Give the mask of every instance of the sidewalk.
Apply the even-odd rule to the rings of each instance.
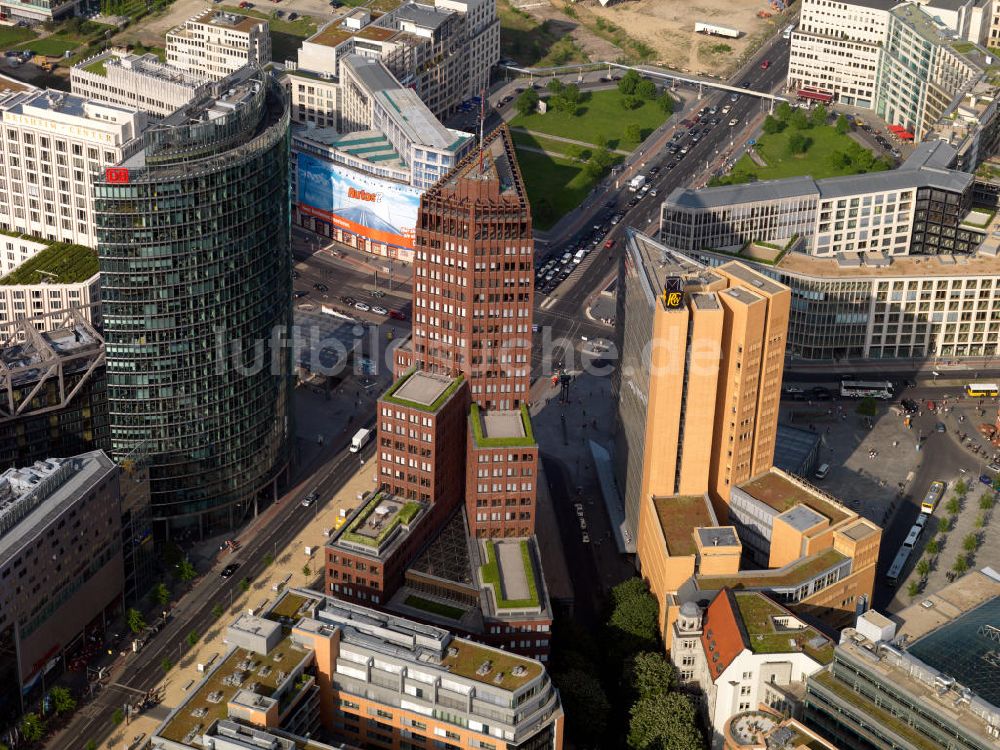
[[[198,664],[204,664],[207,671],[211,663],[225,655],[229,648],[223,641],[227,625],[241,612],[251,607],[259,609],[274,599],[281,588],[311,587],[323,573],[323,546],[325,529],[332,529],[341,510],[356,507],[361,495],[374,487],[374,461],[359,467],[357,472],[313,519],[294,542],[284,549],[276,550],[275,561],[251,586],[249,590],[227,603],[222,601],[224,612],[208,632],[201,634],[201,638],[164,677],[155,689],[160,691],[162,698],[160,704],[117,728],[107,740],[106,748],[120,748],[138,734],[152,735],[171,710],[181,704],[187,694],[206,674],[198,670]],[[256,525],[266,521],[264,515],[246,532],[251,533]],[[309,557],[303,552],[306,545],[315,548]],[[309,575],[304,574],[308,565]],[[57,742],[52,747],[61,747]]]

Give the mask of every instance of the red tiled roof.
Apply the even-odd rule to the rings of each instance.
[[[703,625],[702,644],[713,682],[722,674],[729,665],[744,649],[749,647],[748,639],[732,592],[727,588],[722,588],[706,609]]]

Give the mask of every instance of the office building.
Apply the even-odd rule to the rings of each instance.
[[[0,192],[0,228],[49,240],[96,247],[93,186],[104,169],[132,156],[142,147],[141,135],[147,123],[146,114],[135,109],[91,101],[75,95],[51,89],[7,93],[0,98],[0,118],[4,132],[0,153],[3,159],[0,174],[4,187]]]
[[[162,63],[155,54],[136,55],[109,50],[83,60],[70,69],[71,90],[73,94],[92,100],[138,109],[156,118],[166,117],[208,91],[211,79]]]
[[[231,650],[210,666],[204,680],[190,690],[182,704],[174,709],[152,737],[153,746],[169,750],[183,750],[209,744],[218,748],[307,748],[318,750],[355,747],[483,747],[561,750],[564,720],[558,694],[541,663],[449,634],[448,630],[421,624],[305,590],[288,591],[263,615],[244,614],[226,630],[226,640]]]
[[[770,468],[773,459],[790,294],[786,288],[734,261],[711,270],[689,260],[636,232],[628,232],[619,278],[618,320],[622,366],[616,369],[612,385],[617,406],[615,444],[616,478],[624,493],[625,523],[634,538],[644,497],[711,494],[716,514],[725,522],[731,487]]]
[[[413,239],[420,194],[434,185],[475,146],[471,135],[444,127],[413,90],[401,84],[379,60],[348,53],[340,63],[340,80],[335,85],[299,71],[288,73],[288,84],[292,93],[293,113],[300,121],[293,138],[294,168],[294,222],[310,230],[368,252],[407,262],[413,261]],[[338,103],[335,110],[322,92],[332,89]]]
[[[971,86],[995,76],[996,68],[992,55],[982,46],[988,34],[990,3],[983,0],[933,0],[909,4],[895,0],[803,0],[799,27],[792,33],[787,84],[802,98],[828,101],[831,94],[839,103],[871,109],[890,124],[904,127],[918,142],[952,111]]]
[[[990,324],[1000,304],[995,292],[997,244],[993,211],[976,207],[974,176],[949,168],[957,153],[947,142],[923,142],[897,171],[814,181],[807,177],[704,189],[672,191],[662,206],[661,237],[666,245],[713,267],[737,258],[760,273],[792,289],[787,351],[790,359],[816,360],[859,359],[923,359],[931,357],[983,357],[996,352],[998,331]]]
[[[46,680],[50,686],[65,666],[66,659],[87,643],[89,634],[102,632],[108,617],[121,613],[123,584],[118,468],[102,451],[94,451],[69,458],[40,460],[26,467],[6,469],[0,476],[0,645],[0,717],[6,725],[44,693]]]
[[[4,18],[12,22],[26,21],[32,25],[66,19],[77,14],[78,7],[82,4],[80,0],[65,0],[61,2],[53,2],[49,0],[29,3],[16,0],[5,0],[0,3],[0,10]]]
[[[283,91],[270,75],[248,66],[224,82],[222,96],[202,98],[145,131],[142,149],[97,183],[95,200],[108,366],[108,397],[113,453],[117,459],[140,447],[149,458],[152,512],[162,534],[185,528],[196,534],[214,534],[242,523],[277,494],[277,485],[289,462],[291,365],[290,339],[291,267],[287,192],[288,110]],[[164,195],[171,195],[170,210],[164,210]]]
[[[33,317],[35,327],[58,324],[58,316],[52,314],[60,311],[74,309],[95,324],[100,326],[100,282],[97,255],[93,249],[86,246],[39,240],[22,236],[0,236],[3,258],[0,262],[0,320],[19,320]]]
[[[697,691],[712,730],[712,748],[722,748],[729,738],[726,733],[733,717],[763,706],[780,713],[792,713],[797,708],[806,677],[818,671],[833,659],[834,642],[761,592],[734,591],[724,587],[704,609],[693,602],[683,604],[674,625],[670,657],[682,686]]]
[[[271,41],[268,22],[257,18],[248,17],[229,12],[207,9],[166,33],[166,56],[168,65],[204,78],[220,81],[246,65],[263,67],[271,62]]]
[[[839,745],[860,750],[935,750],[943,747],[977,750],[995,749],[1000,738],[1000,683],[997,678],[997,623],[1000,616],[1000,582],[995,571],[985,569],[967,574],[938,592],[924,596],[890,618],[869,611],[859,618],[855,627],[844,630],[829,667],[808,677],[805,699],[805,723]]]
[[[49,457],[64,458],[96,450],[110,451],[110,431],[108,417],[104,342],[101,336],[80,311],[71,310],[48,314],[37,319],[7,319],[0,324],[0,470],[31,464]]]

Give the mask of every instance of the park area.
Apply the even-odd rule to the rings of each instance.
[[[745,154],[736,164],[730,174],[712,179],[711,185],[744,183],[761,180],[770,180],[801,176],[808,176],[818,179],[892,169],[893,163],[885,157],[878,157],[849,136],[851,125],[842,116],[833,124],[828,124],[829,115],[821,104],[810,112],[783,103],[764,121],[763,132],[754,145],[752,153]]]
[[[673,107],[672,100],[633,72],[619,81],[619,89],[588,92],[581,92],[574,87],[551,83],[547,96],[540,99],[534,90],[528,89],[518,100],[519,113],[509,124],[532,207],[535,224],[540,229],[547,229],[582,202],[595,185],[613,165],[621,161],[669,117]],[[544,114],[536,110],[539,101],[544,102],[547,110]]]

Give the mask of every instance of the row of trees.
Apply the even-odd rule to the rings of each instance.
[[[553,665],[553,679],[560,689],[566,713],[568,734],[579,748],[627,748],[631,750],[694,750],[705,747],[692,698],[678,690],[675,670],[665,657],[658,631],[658,609],[656,601],[642,580],[635,578],[621,583],[612,590],[610,610],[599,647],[590,634],[572,624],[560,625],[569,629],[558,641],[573,645],[556,652]]]

